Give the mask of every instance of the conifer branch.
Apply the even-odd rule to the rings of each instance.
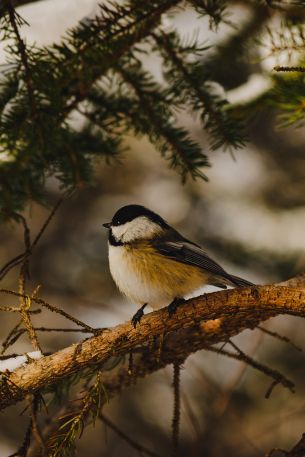
[[[210,20],[210,28],[216,30],[218,26],[221,22],[226,22],[226,14],[227,2],[224,0],[202,0],[200,1],[192,0],[190,2],[198,13],[204,16],[209,16]]]
[[[0,217],[1,221],[13,218],[13,214],[21,212],[30,199],[42,203],[46,200],[43,191],[46,177],[52,174],[66,190],[90,182],[95,156],[103,157],[108,161],[121,153],[122,125],[125,133],[132,131],[143,134],[147,134],[163,155],[169,157],[170,165],[186,176],[207,178],[200,168],[209,165],[207,156],[194,141],[189,138],[189,132],[179,127],[176,118],[170,118],[176,108],[190,108],[194,112],[200,114],[203,127],[209,134],[212,150],[220,147],[237,148],[244,146],[245,140],[237,110],[232,110],[223,95],[215,91],[215,85],[202,60],[206,47],[201,47],[195,42],[189,46],[184,45],[177,32],[165,33],[160,24],[163,14],[183,3],[178,0],[169,0],[144,3],[140,0],[128,1],[123,4],[111,3],[103,4],[95,18],[85,19],[67,33],[60,43],[46,47],[26,47],[19,30],[20,18],[13,7],[28,1],[6,0],[0,7],[1,29],[4,40],[13,38],[14,44],[9,46],[8,64],[0,84],[0,127],[1,145],[0,154],[5,153],[6,160],[0,163]],[[167,88],[156,84],[154,98],[145,82],[146,72],[136,72],[137,78],[134,82],[141,91],[141,97],[135,96],[131,99],[140,109],[132,111],[124,98],[108,96],[108,116],[103,106],[97,107],[98,100],[102,103],[101,97],[96,97],[93,113],[90,99],[112,75],[117,64],[130,71],[126,61],[140,50],[139,45],[144,43],[163,56]],[[294,122],[302,122],[304,117],[303,105],[298,98],[304,91],[298,81],[295,86],[287,88],[287,84],[277,84],[277,89],[282,92],[279,102],[272,94],[271,99],[285,114],[284,125]],[[200,15],[208,16],[214,29],[221,22],[226,23],[226,0],[192,0],[187,3]],[[280,48],[286,44],[294,50],[302,49],[304,42],[303,26],[289,26],[292,34],[287,38],[282,31],[271,33],[271,42],[276,51],[278,42]],[[85,112],[88,122],[84,129],[75,129],[69,121],[69,115],[76,109]],[[250,22],[249,29],[236,35],[242,43],[254,30]],[[145,100],[149,110],[146,117],[138,115],[141,108],[141,100]],[[11,263],[16,265],[22,262],[20,257]],[[155,98],[159,95],[158,108],[154,106]],[[293,103],[285,102],[292,96]],[[25,84],[19,84],[20,76]],[[84,110],[84,102],[89,102]],[[103,119],[97,117],[102,113]]]
[[[151,140],[155,140],[161,151],[165,156],[168,149],[172,151],[169,156],[171,166],[179,169],[184,181],[188,173],[194,178],[200,176],[206,179],[205,175],[197,169],[199,165],[203,165],[208,166],[208,162],[198,145],[187,137],[187,132],[182,129],[176,129],[169,123],[168,118],[173,115],[168,111],[166,118],[162,114],[161,110],[157,114],[158,102],[160,109],[163,104],[166,111],[166,98],[162,99],[162,95],[153,97],[153,93],[150,92],[151,97],[144,90],[139,79],[137,79],[138,73],[134,66],[132,73],[123,66],[116,66],[117,71],[121,74],[122,78],[133,88],[140,102],[140,107],[147,115],[152,126]],[[165,140],[165,144],[159,141],[161,136]]]
[[[64,414],[60,419],[61,424],[59,428],[60,429],[60,433],[51,436],[47,444],[49,452],[48,456],[55,457],[60,457],[66,454],[67,451],[74,451],[76,439],[81,437],[86,423],[89,419],[94,424],[99,415],[100,409],[102,402],[102,397],[106,394],[103,388],[101,371],[96,373],[95,381],[84,394],[80,400],[81,405],[79,409],[77,408]]]
[[[92,66],[92,76],[84,80],[79,69],[78,74],[82,81],[73,80],[76,85],[76,93],[73,100],[67,106],[65,111],[67,115],[71,110],[75,109],[78,104],[87,97],[89,91],[98,78],[99,78],[115,65],[120,58],[131,49],[133,45],[144,39],[159,22],[161,17],[166,11],[181,2],[178,0],[168,0],[161,2],[157,2],[153,5],[149,6],[147,10],[143,9],[143,3],[137,0],[132,3],[129,7],[120,7],[116,5],[116,11],[111,10],[105,6],[101,6],[101,18],[97,17],[91,25],[98,39],[96,43],[89,40],[85,45],[81,47],[82,65],[82,70],[85,74],[85,66],[87,65],[86,52],[90,53],[90,48],[94,44],[101,48],[98,50],[102,53],[103,61],[101,62],[99,55],[99,63]],[[115,38],[115,46],[108,48],[107,40]],[[68,87],[63,90],[73,94],[73,87]],[[126,26],[119,23],[121,19],[128,21]],[[66,62],[67,68],[71,63],[71,58]],[[102,31],[102,39],[98,38]]]
[[[201,117],[203,126],[212,137],[211,145],[213,150],[223,146],[227,148],[231,147],[238,148],[245,146],[245,141],[242,135],[242,124],[238,125],[238,119],[230,119],[230,114],[226,112],[225,105],[226,101],[218,95],[213,94],[213,90],[209,89],[205,85],[208,81],[208,76],[204,74],[201,67],[195,62],[187,63],[186,56],[186,51],[181,44],[178,35],[174,32],[167,34],[160,30],[158,33],[152,33],[158,49],[165,52],[164,61],[168,69],[165,74],[174,91],[174,86],[179,97],[188,100],[194,111],[201,111]],[[172,63],[177,68],[176,72],[171,68]],[[193,51],[196,52],[196,45],[193,45]]]
[[[117,63],[119,59],[150,34],[153,29],[159,24],[162,14],[178,4],[179,0],[158,1],[144,5],[138,0],[122,5],[101,6],[97,17],[83,22],[77,27],[71,30],[62,43],[40,49],[32,47],[27,51],[18,29],[13,7],[10,2],[10,17],[14,33],[17,38],[17,47],[12,48],[12,64],[0,85],[0,99],[1,117],[0,132],[5,152],[15,159],[0,163],[0,217],[5,220],[12,217],[12,213],[21,210],[29,198],[43,202],[42,191],[45,179],[49,172],[56,175],[66,189],[81,185],[90,179],[92,160],[87,160],[98,154],[108,158],[114,157],[119,151],[119,139],[113,135],[107,134],[106,130],[99,131],[92,129],[92,123],[81,131],[74,131],[66,121],[70,113],[84,101],[97,81],[103,76]],[[180,135],[179,142],[194,150],[195,145],[186,138],[187,132],[167,128],[167,134],[173,142]],[[27,95],[23,87],[18,87],[18,75],[21,65],[24,69],[24,77]],[[192,165],[192,175],[203,175],[198,169],[206,159],[202,158]],[[172,156],[172,163],[179,163],[182,158]],[[11,35],[11,31],[4,22],[4,29]],[[39,123],[31,122],[39,116]],[[31,116],[28,110],[30,96]],[[21,259],[15,259],[14,266]]]

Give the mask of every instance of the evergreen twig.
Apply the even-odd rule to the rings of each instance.
[[[180,169],[183,181],[189,173],[193,178],[200,177],[206,179],[206,176],[197,168],[200,166],[209,166],[208,161],[198,145],[193,141],[188,138],[187,132],[183,129],[174,128],[167,120],[173,115],[169,111],[166,116],[162,116],[162,109],[166,111],[166,105],[167,101],[160,93],[154,97],[152,92],[144,91],[143,83],[146,77],[142,75],[142,82],[136,77],[142,72],[136,63],[133,67],[129,66],[129,70],[122,65],[117,65],[116,70],[120,73],[122,77],[134,90],[140,102],[140,106],[143,111],[148,117],[149,123],[152,129],[150,137],[156,143],[160,150],[165,156],[168,151],[171,166]],[[147,86],[152,85],[151,81],[147,78],[146,82]],[[158,102],[161,109],[157,114]],[[147,133],[150,133],[148,128]]]
[[[50,438],[48,443],[49,457],[62,457],[69,454],[75,450],[75,440],[81,438],[87,420],[94,424],[99,415],[101,404],[101,398],[105,393],[102,380],[102,373],[98,372],[96,376],[94,384],[85,392],[81,400],[81,408],[67,413],[61,418],[62,425],[60,425],[59,430]]]
[[[216,149],[222,146],[230,148],[239,148],[245,146],[245,140],[242,135],[243,126],[235,119],[231,119],[229,113],[225,109],[226,100],[221,99],[220,95],[213,95],[213,91],[206,86],[209,78],[201,69],[198,65],[198,62],[187,62],[186,55],[189,51],[187,46],[183,47],[178,36],[175,32],[165,34],[161,29],[157,33],[153,32],[152,35],[157,45],[157,49],[165,51],[165,64],[168,68],[165,74],[167,78],[172,86],[172,91],[176,91],[178,96],[184,100],[188,100],[195,112],[200,111],[201,119],[204,127],[212,138],[211,143],[212,149]],[[196,48],[196,44],[191,49],[195,54]],[[176,67],[178,74],[173,70],[172,65]]]

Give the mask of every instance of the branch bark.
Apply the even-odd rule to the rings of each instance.
[[[123,387],[132,383],[137,378],[142,377],[171,363],[183,362],[191,353],[217,343],[222,342],[246,329],[253,329],[261,322],[276,315],[287,314],[305,317],[305,291],[300,288],[280,286],[256,286],[206,294],[189,300],[177,310],[176,314],[169,319],[167,309],[162,309],[146,315],[136,329],[128,322],[116,326],[85,340],[78,344],[74,344],[49,356],[44,357],[2,377],[0,396],[0,409],[3,409],[48,386],[61,380],[75,372],[84,368],[101,366],[113,356],[122,356],[142,347],[141,358],[131,376],[126,369],[118,372],[117,378],[108,383],[109,374],[105,373],[105,382],[110,397]],[[163,342],[161,357],[149,342],[162,335]]]

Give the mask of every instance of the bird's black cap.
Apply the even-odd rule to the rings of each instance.
[[[134,204],[132,205],[128,205],[121,208],[114,215],[112,220],[111,225],[117,226],[133,220],[138,217],[144,216],[164,228],[168,228],[168,225],[161,216],[148,209],[143,206]]]

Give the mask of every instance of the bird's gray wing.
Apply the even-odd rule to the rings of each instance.
[[[158,252],[163,255],[177,261],[201,268],[206,272],[226,280],[233,285],[242,286],[253,284],[246,280],[229,274],[216,262],[208,256],[206,252],[199,246],[190,242],[187,240],[182,238],[181,240],[168,241],[164,239],[157,240],[154,244]],[[217,283],[217,279],[215,277],[215,284]]]
[[[160,242],[156,242],[155,246],[159,253],[174,260],[201,268],[213,274],[222,276],[227,274],[223,268],[220,265],[210,258],[202,248],[187,241],[170,241],[160,240]]]

